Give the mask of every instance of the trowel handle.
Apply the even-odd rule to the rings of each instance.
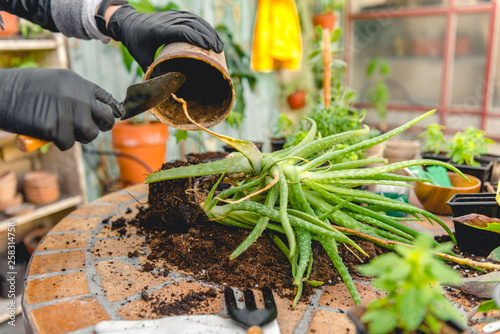
[[[23,152],[30,152],[40,148],[50,142],[47,141],[38,139],[23,135],[17,135],[16,138],[16,147]]]

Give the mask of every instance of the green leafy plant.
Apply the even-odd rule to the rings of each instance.
[[[444,130],[445,126],[435,123],[433,123],[426,126],[424,131],[418,135],[419,139],[423,140],[424,144],[423,145],[423,152],[431,152],[435,154],[438,154],[446,150],[446,141],[443,134],[442,130]]]
[[[274,134],[274,138],[285,138],[289,135],[294,131],[295,125],[293,121],[285,114],[284,113],[280,113],[275,126]]]
[[[316,11],[320,13],[325,13],[338,10],[342,10],[344,8],[345,4],[345,0],[317,0],[316,3]]]
[[[381,135],[346,147],[340,151],[331,149],[353,138],[366,135],[369,131],[368,127],[358,130],[349,131],[317,139],[317,126],[311,119],[312,126],[302,141],[295,146],[263,155],[253,143],[217,134],[194,122],[189,116],[185,102],[181,101],[187,118],[201,129],[239,151],[227,159],[201,164],[161,170],[146,177],[146,183],[159,182],[165,180],[212,175],[223,175],[207,195],[203,190],[191,189],[200,207],[211,220],[218,223],[253,230],[229,258],[235,259],[253,244],[266,231],[290,262],[296,293],[293,306],[297,305],[305,284],[317,286],[323,283],[309,280],[313,264],[312,241],[315,240],[321,244],[344,281],[356,304],[362,302],[353,281],[338,252],[338,243],[345,243],[367,255],[349,236],[355,235],[392,249],[395,244],[413,244],[420,233],[392,218],[382,213],[386,211],[402,211],[414,216],[411,220],[425,218],[442,226],[455,242],[454,236],[447,225],[434,215],[420,208],[363,190],[353,188],[362,184],[384,184],[409,186],[408,181],[414,181],[418,178],[393,174],[392,171],[416,165],[442,165],[465,177],[458,169],[446,163],[433,160],[416,160],[400,162],[373,168],[358,168],[375,163],[384,163],[386,159],[365,159],[335,164],[331,160],[377,145],[402,132],[435,112],[431,111],[399,127]],[[449,253],[439,255],[449,260],[481,267],[489,265],[481,262],[458,258]],[[219,193],[215,192],[219,182],[233,174],[239,176],[231,179],[232,187]]]
[[[374,78],[376,82],[368,89],[367,93],[367,97],[372,107],[377,109],[380,119],[383,120],[387,117],[387,105],[390,99],[390,93],[388,88],[385,82],[385,79],[390,76],[391,70],[389,62],[386,59],[374,57],[370,62],[367,67],[366,72],[367,79]]]
[[[496,143],[492,139],[485,137],[485,132],[472,126],[466,128],[463,132],[457,132],[451,140],[448,146],[449,152],[447,156],[451,158],[454,163],[461,164],[466,164],[472,166],[480,166],[480,163],[474,160],[475,157],[478,157],[482,154],[488,153],[488,145]]]
[[[312,50],[308,56],[309,65],[311,66],[314,78],[314,87],[319,90],[324,89],[324,75],[325,67],[323,53],[324,42],[323,41],[323,32],[320,26],[315,28],[314,42]],[[331,73],[331,89],[333,90],[337,89],[338,85],[342,85],[346,64],[344,60],[333,57],[330,62],[329,69]],[[336,28],[330,32],[330,48],[332,57],[343,52],[343,50],[337,47],[337,43],[340,39],[342,34],[342,28]],[[318,101],[321,101],[321,96],[319,94]]]
[[[19,30],[22,36],[25,38],[29,39],[50,38],[51,34],[51,32],[41,27],[40,25],[36,24],[24,19],[20,19],[19,24]]]
[[[413,248],[401,245],[395,247],[395,252],[382,255],[374,259],[368,264],[359,267],[359,271],[366,276],[375,277],[373,285],[386,293],[385,297],[374,301],[368,305],[366,313],[362,316],[361,320],[368,325],[369,333],[378,334],[392,333],[397,327],[407,333],[411,331],[420,330],[424,333],[439,333],[442,323],[451,320],[464,323],[463,317],[455,307],[443,294],[441,284],[459,284],[461,280],[460,275],[452,269],[444,264],[434,255],[435,251],[447,252],[451,250],[452,244],[444,244],[434,247],[433,239],[428,235],[421,235],[415,240]]]
[[[485,131],[484,131],[472,126],[465,128],[463,132],[461,131],[455,133],[455,134],[447,144],[443,134],[444,126],[435,123],[426,126],[426,130],[419,135],[419,139],[424,140],[424,152],[432,152],[435,154],[446,152],[446,156],[451,158],[452,162],[458,164],[466,164],[472,166],[480,166],[479,162],[475,161],[475,157],[479,157],[483,154],[487,154],[489,151],[489,145],[494,144],[495,141],[485,136]]]
[[[348,131],[361,129],[365,114],[364,110],[360,111],[352,105],[356,98],[356,92],[337,83],[330,106],[326,108],[320,105],[316,105],[312,112],[307,114],[307,118],[314,121],[317,127],[317,136],[321,138]],[[285,147],[295,146],[306,137],[309,132],[310,127],[302,123],[300,130],[288,136]],[[334,160],[335,163],[346,161],[358,160],[363,154],[363,152],[354,152],[351,154],[342,156]],[[365,137],[351,138],[344,143],[336,145],[335,150],[341,150],[360,141]]]

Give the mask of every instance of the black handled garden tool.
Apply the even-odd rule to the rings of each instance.
[[[261,289],[263,297],[265,308],[261,309],[257,308],[254,295],[251,289],[244,290],[244,295],[246,308],[238,308],[233,290],[229,287],[225,287],[224,291],[225,299],[228,315],[236,322],[247,330],[247,333],[258,334],[262,334],[262,330],[260,327],[274,320],[277,316],[277,309],[271,289],[265,287]]]
[[[170,72],[163,75],[132,85],[127,88],[126,99],[121,103],[126,112],[123,116],[118,110],[113,110],[115,117],[119,118],[123,120],[133,117],[158,105],[167,99],[182,86],[186,79],[184,75],[178,72]],[[18,135],[16,139],[16,144],[21,151],[26,152],[35,150],[48,143],[47,141],[33,138],[23,135]]]

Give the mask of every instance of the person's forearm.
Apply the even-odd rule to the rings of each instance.
[[[46,29],[50,30],[54,32],[58,32],[59,31],[55,23],[51,14],[51,0],[2,0],[0,3],[0,10],[2,10],[11,13],[35,23],[41,26]]]
[[[106,24],[106,29],[108,26],[108,24],[111,17],[116,11],[118,9],[122,6],[120,5],[112,5],[108,7],[105,13],[104,17]],[[96,15],[99,8],[99,5],[96,9]]]

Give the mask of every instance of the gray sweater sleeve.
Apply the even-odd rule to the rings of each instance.
[[[101,2],[103,0],[75,0],[71,1],[65,0],[51,0],[51,13],[56,26],[60,32],[69,37],[75,37],[81,39],[99,39],[106,43],[110,41],[110,38],[102,34],[98,29],[94,17],[97,7]]]

